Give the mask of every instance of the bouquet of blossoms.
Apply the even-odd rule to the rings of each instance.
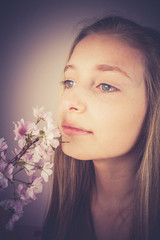
[[[12,187],[12,195],[10,199],[4,200],[0,199],[0,205],[9,215],[9,219],[6,225],[6,229],[13,230],[15,222],[19,220],[22,216],[24,207],[32,201],[36,199],[36,194],[42,192],[42,186],[43,181],[47,182],[49,177],[52,173],[53,162],[51,162],[51,155],[53,154],[53,150],[59,145],[60,138],[60,134],[59,129],[55,126],[53,118],[51,112],[44,112],[44,107],[38,108],[33,108],[33,114],[36,119],[35,123],[26,120],[26,122],[22,119],[16,123],[14,123],[15,129],[14,128],[15,139],[18,143],[18,149],[16,148],[13,153],[14,155],[12,159],[8,159],[6,154],[8,146],[3,137],[0,140],[0,188],[1,194],[10,184]],[[25,172],[25,180],[20,179],[19,173],[23,171]],[[39,123],[43,121],[44,123],[40,129]]]

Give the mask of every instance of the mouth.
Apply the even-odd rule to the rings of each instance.
[[[91,131],[89,131],[85,129],[77,127],[72,125],[66,124],[62,124],[62,129],[65,135],[73,136],[76,135],[84,135],[93,134],[93,132]]]

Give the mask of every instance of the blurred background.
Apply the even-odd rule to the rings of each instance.
[[[52,111],[56,120],[59,92],[59,80],[61,82],[64,65],[72,42],[82,22],[91,22],[97,18],[103,17],[109,14],[117,14],[135,21],[140,24],[149,26],[160,30],[160,2],[152,0],[127,0],[83,0],[79,1],[75,0],[22,0],[0,0],[0,136],[5,138],[9,146],[10,151],[14,149],[13,121],[17,121],[23,118],[26,120],[34,120],[32,114],[32,107],[39,106],[44,106],[46,111]],[[36,226],[41,227],[43,220],[47,204],[49,189],[49,184],[45,184],[44,189],[42,194],[37,195],[38,198],[25,208],[24,214],[18,224]]]

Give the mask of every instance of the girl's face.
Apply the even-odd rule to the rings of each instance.
[[[83,160],[115,158],[129,153],[135,144],[140,132],[146,112],[147,104],[144,77],[144,62],[141,53],[137,50],[130,47],[125,43],[111,35],[97,34],[88,36],[78,43],[70,59],[65,68],[64,79],[64,89],[62,93],[59,106],[58,123],[62,136],[62,140],[66,142],[62,144],[62,149],[64,153],[72,157]]]

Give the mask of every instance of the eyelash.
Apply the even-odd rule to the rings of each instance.
[[[118,91],[118,89],[110,85],[105,83],[103,83],[99,84],[96,88],[100,88],[100,86],[106,86],[110,89],[107,91],[106,91],[101,88],[101,91],[105,93],[106,92],[114,92]],[[75,82],[71,80],[65,80],[60,82],[62,83],[60,84],[64,85],[65,90],[67,88],[68,89],[74,87],[72,86],[73,87],[68,87],[67,84],[70,83],[74,83],[75,86]],[[113,90],[110,90],[111,89]]]

